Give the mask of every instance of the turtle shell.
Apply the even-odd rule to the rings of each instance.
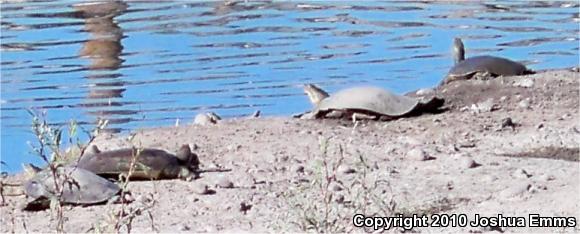
[[[120,190],[119,186],[89,171],[80,168],[68,167],[58,167],[57,172],[59,185],[63,185],[63,192],[60,201],[71,204],[92,204],[104,202],[118,193]],[[44,198],[49,199],[57,196],[57,192],[55,189],[55,180],[50,170],[43,170],[29,180],[25,182],[24,187],[26,194],[35,199]]]
[[[492,74],[497,76],[502,75],[504,76],[521,75],[525,74],[528,70],[525,66],[517,62],[508,59],[492,56],[478,56],[469,58],[458,63],[453,67],[449,70],[448,76],[460,77],[469,75],[478,72],[488,72]]]
[[[399,117],[408,114],[417,108],[420,102],[414,98],[394,94],[384,89],[376,87],[355,87],[340,91],[321,101],[316,108],[314,112],[325,112],[335,110],[349,110],[357,112],[364,112],[382,116]]]
[[[185,170],[188,170],[176,156],[165,151],[157,149],[146,148],[139,151],[135,168],[131,176],[132,179],[157,179],[166,178],[171,179],[180,177]],[[131,148],[122,149],[100,152],[94,152],[89,154],[83,155],[77,163],[78,167],[85,169],[105,177],[117,179],[120,174],[125,174],[129,172],[130,167],[133,157],[139,150]]]

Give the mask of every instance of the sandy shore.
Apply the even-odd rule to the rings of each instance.
[[[303,120],[286,117],[271,117],[223,120],[213,126],[188,125],[138,130],[131,142],[126,135],[100,135],[94,143],[102,149],[114,149],[133,145],[160,148],[173,152],[182,144],[195,145],[203,169],[226,169],[231,171],[202,173],[200,178],[193,181],[170,180],[132,182],[129,187],[136,200],[127,208],[143,210],[132,220],[132,232],[196,232],[283,231],[300,232],[309,230],[359,232],[373,230],[354,227],[353,216],[358,213],[369,216],[426,215],[431,226],[439,219],[455,217],[458,228],[440,223],[441,227],[413,227],[414,232],[479,232],[496,231],[519,232],[579,232],[580,206],[580,169],[578,148],[580,144],[579,97],[579,72],[559,70],[518,77],[503,77],[488,81],[463,81],[451,83],[431,93],[445,98],[447,111],[439,114],[429,114],[387,122],[365,121],[355,124],[345,120]],[[7,203],[0,208],[2,232],[49,232],[55,229],[49,211],[25,212],[18,209],[25,197],[7,197]],[[85,232],[90,230],[111,231],[110,213],[120,208],[119,203],[86,207],[68,206],[65,211],[65,230],[69,232]],[[476,220],[476,215],[487,217],[506,217],[514,223],[523,219],[523,227],[484,227],[468,223]],[[565,223],[575,222],[575,227],[532,227],[536,217],[529,214],[537,214],[542,217],[567,217]],[[9,177],[9,182],[20,182],[21,175]],[[393,227],[388,231],[402,231],[402,227]],[[205,185],[213,192],[204,195]],[[223,188],[229,182],[233,182],[233,188]],[[508,124],[506,118],[511,118],[513,125]]]

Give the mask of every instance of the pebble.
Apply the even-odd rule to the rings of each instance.
[[[188,225],[184,224],[180,224],[179,226],[179,230],[182,231],[189,231],[190,229],[190,227]]]
[[[508,127],[511,127],[512,129],[516,126],[515,125],[513,121],[510,117],[508,117],[503,119],[502,118],[501,125],[501,129]]]
[[[356,172],[357,171],[353,168],[347,165],[340,165],[337,169],[338,172],[342,174],[351,174]]]
[[[471,107],[471,111],[477,113],[481,113],[490,112],[496,109],[494,103],[493,98],[490,98],[485,101],[475,104],[474,103]]]
[[[152,193],[151,195],[139,195],[136,197],[135,197],[134,201],[135,201],[142,204],[147,204],[154,200]]]
[[[330,191],[342,191],[343,189],[343,187],[339,184],[336,182],[331,182],[331,183],[328,188],[329,188]]]
[[[214,113],[200,113],[196,115],[194,119],[194,124],[199,125],[207,125],[216,124],[219,119],[219,117],[216,118]]]
[[[534,86],[534,80],[530,78],[522,78],[524,79],[520,79],[513,83],[515,84],[512,84],[516,87],[530,88]]]
[[[304,171],[304,166],[299,164],[295,165],[292,166],[292,171],[296,172],[297,173],[303,173]]]
[[[530,98],[526,98],[524,99],[518,103],[518,107],[522,108],[523,109],[529,109],[530,107],[531,100]]]
[[[217,187],[224,188],[234,188],[234,183],[228,178],[224,176],[219,178],[216,184]]]
[[[405,137],[399,137],[399,141],[403,142],[404,143],[412,146],[416,146],[423,145],[423,142],[419,140],[416,138],[408,136],[403,136]]]
[[[242,145],[232,144],[230,145],[229,145],[225,148],[229,151],[233,151],[238,150],[242,148]]]
[[[529,189],[529,192],[534,193],[541,192],[539,191],[544,191],[548,190],[548,187],[546,185],[542,184],[537,184],[533,186]]]
[[[555,180],[555,177],[552,175],[546,174],[544,174],[540,176],[539,179],[539,180],[544,181],[550,181]]]
[[[244,202],[241,202],[240,205],[239,211],[245,214],[252,208],[252,205],[248,203]]]
[[[461,157],[459,163],[460,167],[464,169],[468,169],[476,167],[478,164],[470,157]]]
[[[413,160],[420,161],[424,161],[429,159],[430,157],[424,150],[416,148],[407,152],[406,157]]]
[[[531,184],[525,183],[523,183],[521,184],[509,187],[500,192],[499,195],[502,198],[506,199],[520,196],[528,192],[528,191],[531,187]]]
[[[210,194],[209,186],[207,184],[203,183],[194,183],[192,189],[193,192],[197,194],[202,195]]]
[[[512,174],[513,177],[516,178],[528,178],[532,176],[532,175],[523,169],[519,168],[520,169],[516,169]]]
[[[344,203],[345,199],[345,196],[343,194],[339,194],[336,196],[335,197],[334,201],[337,203],[341,204]]]

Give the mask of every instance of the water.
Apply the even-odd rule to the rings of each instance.
[[[212,2],[182,1],[155,3],[151,1],[109,2],[74,6],[71,1],[3,1],[1,5],[1,149],[2,171],[19,172],[21,162],[38,162],[25,142],[35,140],[30,128],[32,118],[26,110],[46,111],[49,122],[62,125],[73,119],[89,130],[98,119],[110,119],[110,131],[125,132],[141,127],[174,125],[178,118],[182,124],[190,122],[197,112],[213,111],[225,117],[244,116],[260,109],[263,115],[288,115],[309,109],[310,105],[300,88],[303,83],[317,83],[329,92],[359,84],[378,85],[399,93],[436,85],[452,65],[450,50],[452,38],[461,36],[467,49],[467,56],[487,54],[508,57],[526,64],[533,70],[570,67],[579,65],[579,7],[576,1],[509,1],[486,4],[474,2],[442,3],[422,1],[379,2],[367,1],[330,3],[321,1],[247,2]]]

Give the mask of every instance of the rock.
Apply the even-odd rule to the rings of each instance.
[[[471,111],[477,114],[477,113],[481,113],[490,112],[498,109],[498,108],[494,103],[493,98],[490,98],[485,101],[475,104],[473,104],[470,108]]]
[[[208,112],[204,113],[201,113],[196,115],[194,119],[194,124],[200,125],[204,125],[217,124],[218,121],[221,120],[221,117],[220,117],[216,114],[212,112]]]
[[[464,169],[468,169],[473,168],[478,166],[478,164],[470,157],[465,157],[465,156],[460,158],[459,163],[460,167]]]
[[[345,164],[341,165],[337,168],[337,171],[341,174],[351,174],[356,172],[357,171],[353,168],[347,165],[343,165]]]
[[[217,180],[216,187],[223,188],[234,188],[234,183],[228,178],[224,176],[222,176]]]
[[[415,148],[407,152],[406,157],[412,160],[419,161],[425,161],[431,158],[429,156],[424,150],[421,149]]]
[[[524,99],[518,103],[518,107],[522,109],[529,109],[530,107],[531,100],[530,98],[526,98]]]
[[[416,95],[419,95],[420,96],[432,94],[435,91],[431,88],[422,88],[424,89],[420,89],[416,91]]]
[[[505,129],[503,128],[509,127],[513,129],[514,129],[516,125],[515,124],[511,118],[510,117],[506,117],[508,118],[505,118],[501,120],[501,124],[500,129]]]
[[[514,82],[513,86],[516,87],[530,88],[534,86],[534,80],[530,78],[523,78]]]
[[[202,195],[211,194],[211,190],[210,190],[208,185],[204,183],[198,182],[193,184],[192,191],[197,194]]]
[[[499,197],[506,199],[517,197],[521,196],[528,192],[528,191],[531,187],[531,184],[526,183],[522,183],[522,184],[511,186],[505,189],[499,193]]]

